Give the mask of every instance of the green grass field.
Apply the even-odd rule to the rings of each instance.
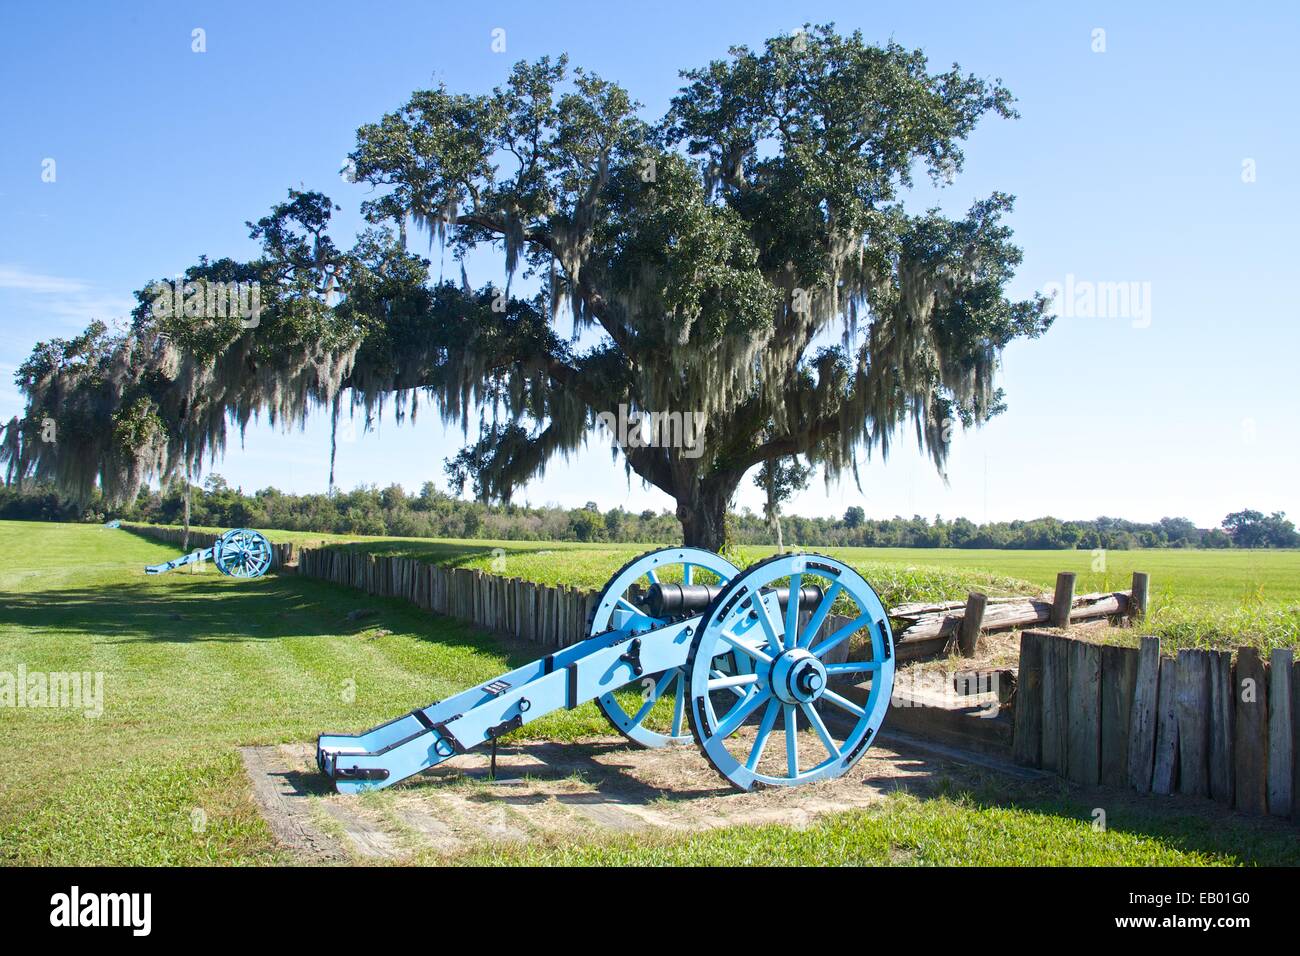
[[[1256,601],[1279,606],[1300,605],[1300,550],[1211,550],[1143,549],[1106,552],[1103,557],[1088,551],[890,548],[812,548],[805,549],[837,556],[856,565],[906,569],[937,569],[1005,581],[1013,590],[1017,582],[1031,584],[1037,590],[1050,590],[1059,571],[1077,572],[1079,593],[1128,587],[1133,571],[1147,571],[1153,578],[1153,599],[1172,603],[1229,608]],[[500,573],[545,583],[598,588],[623,562],[657,545],[402,538],[375,538],[307,532],[267,531],[268,537],[278,542],[353,544],[375,554],[400,554],[448,564],[489,570],[494,560],[504,559]],[[772,547],[743,547],[737,550],[744,564],[773,554]],[[565,555],[563,561],[552,560],[556,553]]]
[[[141,567],[174,555],[174,549],[95,526],[0,522],[0,673],[103,672],[103,714],[93,718],[69,709],[0,706],[0,864],[263,864],[283,861],[256,809],[236,749],[239,745],[307,741],[323,730],[359,730],[480,681],[520,660],[488,637],[400,602],[358,598],[357,593],[289,575],[239,583],[210,571],[146,578]],[[806,830],[776,827],[730,829],[682,839],[534,847],[465,857],[466,863],[932,863],[1189,864],[1300,863],[1294,832],[1245,821],[1177,816],[1152,802],[1112,813],[1105,833],[1090,828],[1091,801],[1064,791],[1025,794],[1001,786],[927,799],[900,796],[876,810],[835,815]],[[622,563],[624,550],[533,546],[506,558],[555,569],[559,550],[589,573]],[[608,731],[591,706],[539,720],[527,728],[529,736],[564,740]],[[361,605],[379,609],[378,617],[350,624],[346,612]],[[486,560],[476,542],[456,560]],[[966,578],[942,573],[931,579],[943,588]]]
[[[994,594],[1029,594],[1050,591],[1059,571],[1077,573],[1077,593],[1128,589],[1134,570],[1151,574],[1151,612],[1143,628],[1127,636],[1134,640],[1142,633],[1160,634],[1169,647],[1229,647],[1252,643],[1266,652],[1273,646],[1300,647],[1300,551],[1156,549],[1094,553],[1065,550],[1028,551],[940,549],[830,548],[818,549],[851,563],[873,584],[888,607],[912,601],[964,598],[971,589]],[[378,555],[401,555],[453,566],[474,568],[543,583],[598,589],[622,564],[654,545],[381,538],[273,531],[267,533],[276,542],[343,544]],[[772,554],[772,548],[748,547],[733,556],[742,566]]]
[[[345,615],[357,605],[356,595],[318,582],[271,576],[242,584],[213,572],[146,577],[141,568],[175,553],[127,533],[89,526],[2,522],[0,549],[9,556],[0,577],[0,672],[104,672],[103,716],[92,719],[70,710],[0,707],[0,863],[148,863],[251,862],[273,860],[270,837],[249,799],[236,745],[308,740],[324,730],[361,728],[487,679],[512,665],[496,643],[449,619],[435,619],[400,602],[367,602],[383,609],[380,618],[351,625]],[[605,725],[592,706],[539,721],[534,734],[556,738],[604,731]],[[194,834],[190,816],[196,808],[207,814],[206,832]]]

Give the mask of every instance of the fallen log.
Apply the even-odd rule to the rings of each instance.
[[[886,610],[891,619],[906,620],[916,620],[939,613],[944,613],[956,610],[964,610],[968,599],[937,602],[919,602],[899,605]],[[1021,602],[1031,599],[1023,595],[1011,595],[1013,596],[988,597],[988,605],[994,605]],[[1047,594],[1043,598],[1050,601],[1051,595]]]
[[[982,626],[985,631],[1010,629],[1047,623],[1051,616],[1053,603],[1050,599],[1031,598],[990,604],[985,611]],[[942,611],[917,617],[913,624],[900,632],[898,644],[954,637],[958,632],[964,614]],[[1070,621],[1125,615],[1128,611],[1129,592],[1110,592],[1076,596],[1071,604]]]

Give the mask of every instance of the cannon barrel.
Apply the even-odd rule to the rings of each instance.
[[[690,585],[657,583],[650,587],[645,596],[645,606],[653,617],[671,617],[700,613],[713,601],[722,590],[722,585]],[[799,602],[801,610],[811,610],[820,603],[824,595],[823,588],[814,585],[801,588]],[[789,600],[789,587],[774,588],[780,607],[785,608]]]

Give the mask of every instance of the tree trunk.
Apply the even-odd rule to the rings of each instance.
[[[726,514],[739,479],[721,481],[714,479],[695,484],[688,492],[677,495],[677,516],[682,524],[684,544],[719,553],[726,544]]]
[[[185,480],[184,516],[183,525],[184,529],[183,533],[182,552],[189,552],[190,526],[191,512],[190,481],[188,473]]]
[[[776,499],[775,470],[776,466],[774,460],[769,460],[764,467],[764,474],[766,497],[766,514],[769,524],[774,536],[777,553],[784,553],[782,531],[779,516],[779,506]]]
[[[331,418],[331,436],[329,470],[328,495],[333,498],[335,488],[335,475],[337,452],[337,433],[341,408],[341,388],[335,392],[332,403]]]

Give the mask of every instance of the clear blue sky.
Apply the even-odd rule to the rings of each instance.
[[[78,332],[91,319],[125,315],[133,288],[211,255],[252,256],[244,221],[259,217],[292,186],[324,190],[343,206],[342,239],[355,227],[364,188],[341,183],[338,171],[359,127],[441,79],[457,91],[486,92],[520,59],[559,53],[625,85],[654,119],[677,87],[677,72],[812,20],[925,49],[936,69],[951,64],[1005,81],[1019,99],[1020,121],[988,121],[967,144],[967,169],[938,200],[954,211],[998,188],[1019,197],[1012,223],[1026,258],[1012,292],[1024,295],[1053,283],[1133,283],[1150,291],[1149,310],[1118,316],[1063,315],[1043,340],[1013,346],[1004,358],[1009,411],[978,432],[957,435],[946,487],[908,442],[862,468],[863,486],[813,484],[789,509],[803,514],[837,514],[857,503],[873,516],[920,513],[994,520],[1052,514],[1061,517],[1185,515],[1206,526],[1246,506],[1300,515],[1300,422],[1296,400],[1300,345],[1295,226],[1300,220],[1299,15],[1293,3],[1203,4],[737,3],[383,3],[62,3],[6,5],[0,15],[0,416],[22,411],[11,374],[38,339]],[[442,480],[442,460],[461,444],[429,415],[415,427],[387,423],[340,446],[339,484]],[[215,469],[246,489],[324,490],[327,478],[328,429],[316,421],[300,433],[255,429]],[[628,479],[595,443],[586,453],[553,464],[520,500],[641,508],[670,506],[667,497]],[[206,30],[207,53],[191,52],[192,29]],[[491,52],[491,31],[506,30],[506,53]],[[757,507],[760,495],[745,482],[739,503]],[[41,181],[45,159],[55,159],[56,182]],[[476,260],[475,284],[496,278]]]

